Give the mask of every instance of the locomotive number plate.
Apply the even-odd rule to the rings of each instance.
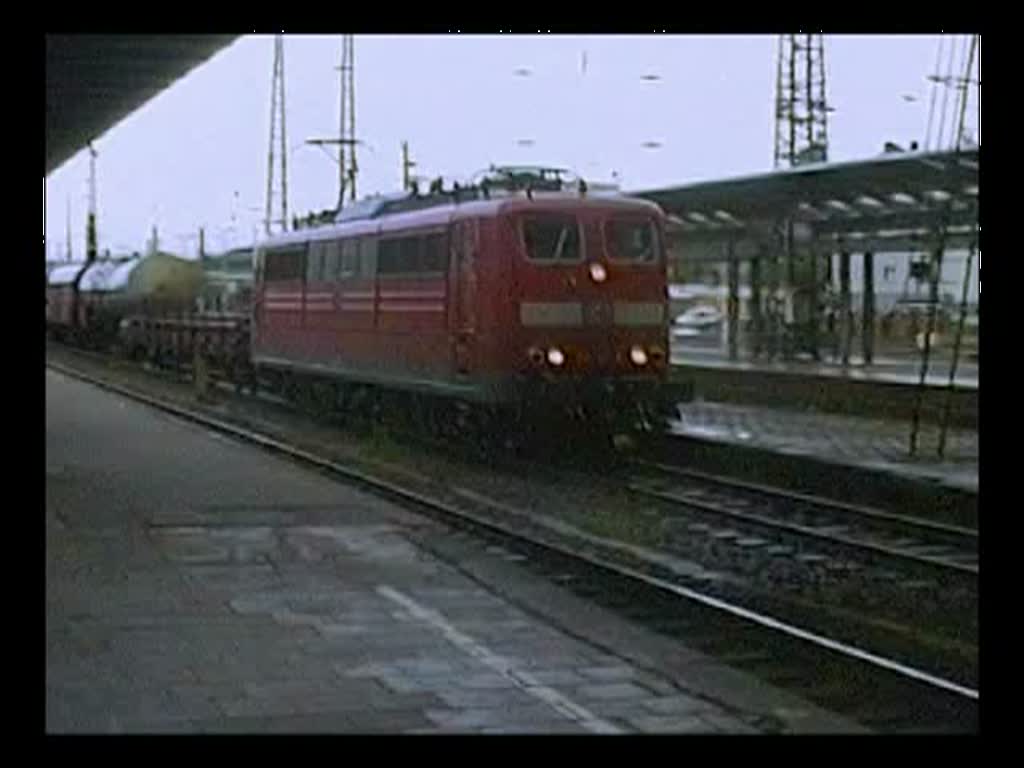
[[[587,304],[585,314],[587,325],[602,326],[611,325],[613,318],[613,311],[611,303],[603,301],[599,302],[592,302]]]

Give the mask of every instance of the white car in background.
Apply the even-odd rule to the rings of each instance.
[[[687,310],[675,318],[672,331],[673,337],[689,337],[696,336],[713,331],[719,327],[724,319],[722,312],[713,306],[699,305]]]

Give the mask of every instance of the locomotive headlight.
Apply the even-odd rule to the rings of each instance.
[[[552,366],[559,367],[563,365],[565,361],[565,355],[558,347],[551,347],[547,353],[547,360]]]
[[[544,352],[540,348],[532,347],[528,350],[528,354],[530,361],[536,365],[543,364],[545,357]]]
[[[643,366],[647,364],[648,360],[648,356],[644,349],[637,344],[630,349],[630,358],[633,363],[638,366]]]
[[[590,264],[589,269],[590,275],[593,281],[597,283],[603,283],[607,278],[607,271],[603,265],[595,262]]]

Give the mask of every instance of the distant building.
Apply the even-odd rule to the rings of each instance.
[[[927,254],[899,253],[879,253],[874,256],[874,287],[876,312],[883,313],[890,311],[903,299],[926,301],[929,296],[930,286],[927,280],[917,281],[911,275],[911,265],[916,256],[922,260],[927,260]],[[960,305],[967,257],[967,250],[945,252],[938,290],[939,302]],[[860,302],[863,288],[863,258],[857,253],[850,258],[850,289],[855,306]],[[979,261],[976,254],[972,264],[968,293],[968,304],[972,309],[977,307],[980,271]],[[838,290],[839,258],[837,254],[833,258],[833,285]]]
[[[901,300],[928,300],[930,287],[927,280],[920,281],[911,277],[912,263],[918,260],[928,261],[928,254],[913,252],[889,252],[874,254],[874,287],[876,313],[890,312]],[[716,294],[727,295],[727,264],[723,257],[708,258],[701,252],[693,259],[694,250],[683,247],[669,248],[668,272],[670,281],[679,285],[699,284],[713,288]],[[967,250],[950,250],[944,254],[938,294],[941,302],[959,304],[962,294],[967,255]],[[863,256],[854,252],[850,258],[850,288],[852,301],[855,309],[859,308],[863,291]],[[976,308],[979,300],[980,260],[975,253],[969,280],[968,305],[972,310]],[[742,261],[740,268],[740,289],[750,288],[750,261]],[[839,254],[832,254],[832,291],[839,293]],[[827,265],[823,259],[819,267],[819,279],[825,280]],[[762,276],[762,291],[767,289],[767,263]]]

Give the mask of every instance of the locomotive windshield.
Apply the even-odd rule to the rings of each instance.
[[[575,262],[580,260],[580,245],[579,230],[576,218],[569,216],[532,216],[523,221],[523,235],[528,260],[544,262]]]
[[[606,224],[605,235],[612,260],[639,263],[649,263],[656,262],[659,256],[657,231],[655,225],[649,221],[617,221]]]

